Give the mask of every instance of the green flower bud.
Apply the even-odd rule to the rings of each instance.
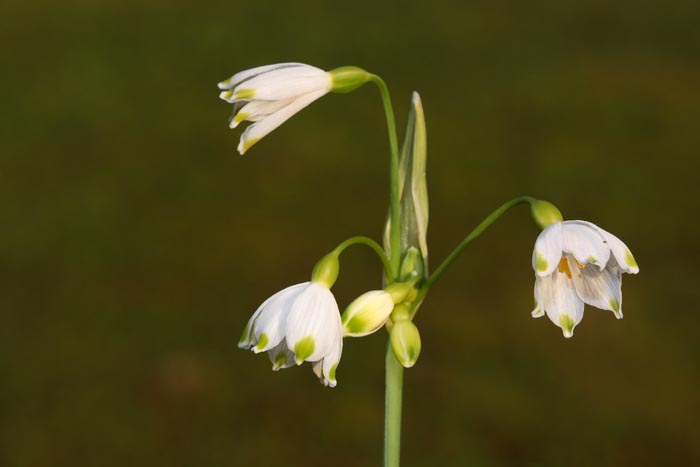
[[[416,277],[422,277],[424,270],[423,258],[419,249],[412,246],[405,252],[401,263],[399,276],[401,281],[406,281],[411,278]]]
[[[534,221],[540,229],[544,229],[551,224],[562,221],[563,217],[558,208],[548,201],[542,200],[537,200],[531,204],[531,215]]]
[[[338,254],[335,252],[331,252],[319,260],[312,271],[311,281],[325,285],[329,289],[333,286],[338,276],[339,270],[339,263]]]
[[[376,331],[383,326],[395,306],[390,294],[382,290],[376,290],[374,291],[366,292],[356,299],[347,307],[342,316],[342,323],[344,330],[345,336],[360,337],[368,335]]]
[[[360,68],[353,66],[344,66],[329,71],[328,73],[331,77],[331,92],[340,93],[348,93],[353,91],[369,81],[372,75],[368,72]]]
[[[419,356],[421,349],[421,342],[418,329],[412,321],[406,319],[395,322],[390,332],[390,341],[393,352],[397,359],[404,367],[409,368],[415,364]]]

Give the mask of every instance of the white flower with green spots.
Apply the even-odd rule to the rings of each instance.
[[[611,310],[619,320],[623,317],[622,311],[621,276],[623,272],[635,274],[639,272],[639,268],[630,250],[620,239],[590,222],[574,220],[553,223],[542,231],[536,241],[533,253],[532,264],[536,274],[536,281],[534,290],[535,300],[535,308],[532,312],[532,317],[541,317],[546,313],[552,322],[562,329],[565,338],[573,337],[573,329],[582,321],[585,303],[604,310]]]
[[[333,86],[333,80],[331,74],[321,69],[301,63],[281,63],[258,67],[240,72],[218,84],[221,99],[234,104],[234,111],[230,121],[230,127],[234,128],[243,121],[255,122],[242,133],[238,147],[239,154],[243,154],[258,141],[305,107],[329,92]]]
[[[311,281],[289,287],[268,298],[255,312],[250,319],[238,344],[240,348],[252,349],[254,353],[267,352],[275,371],[308,361],[312,362],[314,371],[324,385],[336,387],[335,371],[341,357],[343,342],[343,333],[338,305],[329,288],[321,281]]]

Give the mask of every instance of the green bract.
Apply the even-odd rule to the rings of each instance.
[[[425,120],[420,96],[414,92],[412,98],[404,142],[402,147],[399,165],[400,226],[401,254],[406,254],[412,247],[420,251],[420,258],[412,258],[415,270],[427,278],[428,266],[427,231],[429,214],[426,175],[426,166],[427,150]],[[391,222],[387,220],[384,235],[384,245],[388,257],[392,255],[390,242],[391,232]],[[411,273],[402,266],[401,271],[402,276]]]

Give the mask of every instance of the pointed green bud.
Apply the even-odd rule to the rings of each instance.
[[[413,277],[423,277],[424,268],[422,254],[418,248],[411,246],[404,254],[400,268],[400,274],[399,276],[401,281],[406,281]]]
[[[353,66],[344,66],[331,70],[328,72],[331,77],[332,83],[331,92],[340,93],[350,93],[369,81],[372,75],[368,72],[360,68]]]
[[[390,333],[390,340],[392,349],[397,359],[404,367],[409,368],[415,364],[420,354],[421,348],[421,342],[418,329],[412,321],[408,320],[402,320],[394,323]]]
[[[345,336],[359,337],[366,336],[380,329],[384,324],[394,308],[394,304],[391,294],[381,290],[366,292],[356,299],[347,307],[342,316],[342,323],[344,330]]]
[[[531,205],[531,215],[534,221],[540,229],[544,229],[551,224],[562,221],[563,217],[558,208],[548,201],[540,200],[535,200]]]
[[[311,281],[322,284],[323,285],[330,289],[334,284],[338,276],[339,270],[339,264],[338,253],[334,252],[331,252],[319,260],[312,271]]]

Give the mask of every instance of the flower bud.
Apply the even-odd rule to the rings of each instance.
[[[368,72],[360,68],[353,66],[344,66],[329,71],[328,73],[331,77],[331,92],[340,93],[348,93],[353,91],[369,81],[372,75]]]
[[[397,359],[404,367],[409,368],[415,364],[419,356],[421,349],[421,342],[419,332],[417,328],[413,322],[409,320],[401,320],[395,322],[390,332],[390,340],[392,349]]]
[[[412,246],[405,252],[401,262],[399,279],[402,281],[406,281],[414,277],[422,277],[424,272],[424,267],[422,254],[418,248]]]
[[[542,200],[535,200],[531,205],[531,215],[534,221],[541,230],[552,224],[563,220],[563,217],[558,208],[548,201]]]
[[[391,294],[383,290],[377,290],[364,293],[353,301],[347,308],[343,314],[342,319],[342,323],[344,330],[345,336],[360,337],[368,335],[376,331],[383,326],[395,306]]]
[[[319,260],[313,269],[311,278],[312,282],[316,282],[324,285],[330,289],[334,284],[337,278],[339,271],[339,264],[338,253],[334,252],[331,252]]]

